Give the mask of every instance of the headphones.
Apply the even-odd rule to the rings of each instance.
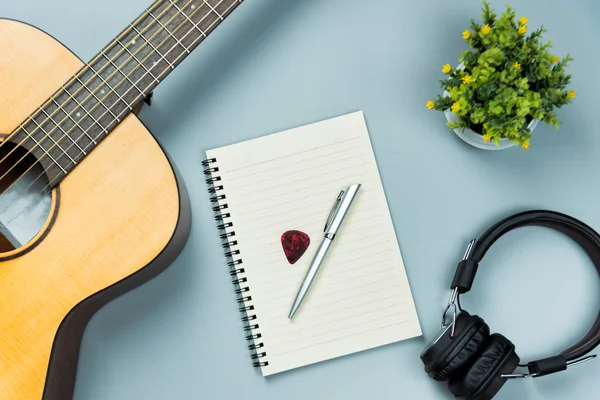
[[[521,364],[513,343],[505,337],[497,333],[490,334],[490,329],[483,319],[476,315],[472,315],[461,309],[459,296],[468,292],[471,288],[480,262],[492,244],[505,234],[517,228],[525,226],[538,226],[547,227],[565,234],[579,244],[589,256],[600,275],[600,235],[586,224],[569,216],[552,211],[534,210],[516,214],[500,221],[484,232],[480,238],[470,242],[463,260],[459,263],[451,287],[452,293],[442,319],[442,331],[425,349],[421,355],[427,374],[437,381],[448,381],[448,388],[456,398],[463,398],[467,400],[488,400],[493,398],[507,381],[512,378],[540,377],[565,370],[569,367],[591,360],[597,355],[585,356],[600,344],[600,311],[596,321],[589,332],[577,343],[557,355],[525,364]],[[527,373],[514,373],[518,367],[527,367]]]

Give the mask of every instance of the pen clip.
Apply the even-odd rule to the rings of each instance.
[[[345,192],[343,189],[339,194],[334,203],[331,209],[328,217],[325,224],[324,231],[325,232],[326,232],[330,225],[338,210],[341,203],[341,201]]]

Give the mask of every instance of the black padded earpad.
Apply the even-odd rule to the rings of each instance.
[[[450,338],[450,329],[443,333],[441,337],[427,350],[420,356],[425,365],[425,370],[431,377],[437,381],[445,381],[449,379],[467,365],[482,348],[486,342],[489,335],[489,328],[481,318],[475,315],[471,316],[466,312],[462,312],[457,316],[455,332],[454,338]]]
[[[501,378],[501,374],[508,374],[513,373],[518,366],[520,360],[514,351],[515,347],[512,342],[503,336],[498,334],[493,334],[489,336],[488,341],[484,349],[473,362],[470,368],[461,375],[454,376],[449,383],[449,390],[457,397],[464,398],[468,400],[491,400],[495,395],[506,382],[506,379]]]

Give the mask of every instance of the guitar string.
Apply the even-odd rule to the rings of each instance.
[[[197,25],[205,19],[209,15],[207,14],[197,24],[192,22],[193,28],[188,31],[181,39],[185,39],[188,35],[196,30],[200,31],[206,38],[206,35]],[[178,47],[178,44],[176,44],[167,51],[161,58],[163,58],[167,56],[170,52]],[[43,176],[45,175],[45,173],[41,173],[43,174],[38,175],[34,181],[25,189],[27,190],[34,183]],[[230,5],[226,11],[226,13],[237,3],[242,1],[238,0],[234,0],[231,5]],[[151,52],[143,61],[147,60],[150,56],[156,53],[160,54],[161,53],[158,50]],[[148,71],[135,83],[137,83],[143,79],[148,76],[150,71]],[[191,47],[195,45],[197,41],[201,39],[203,37],[201,36],[194,40],[190,46]],[[211,29],[219,20],[217,19],[208,27],[207,31]],[[159,49],[162,45],[164,45],[167,40],[169,40],[169,36],[158,45]],[[175,32],[179,31],[183,25],[183,21],[175,30]],[[46,185],[42,191],[43,193],[52,183],[52,181]],[[165,72],[169,71],[169,67],[166,68],[166,69],[159,74],[159,76],[162,76]],[[176,62],[182,57],[184,53],[182,52],[177,58],[175,61]],[[195,11],[190,14],[189,15],[189,16],[193,16],[200,9],[196,9]],[[127,94],[130,90],[134,88],[134,85],[127,90],[124,94]],[[126,79],[123,79],[117,86],[117,87],[121,85]],[[218,7],[224,0],[222,0],[214,7]],[[140,67],[138,66],[131,72],[133,73]],[[34,166],[32,166],[24,173],[26,173]],[[218,12],[217,14],[221,19],[222,17]],[[101,119],[105,114],[106,116],[106,112],[100,117]],[[82,136],[83,138],[83,134],[77,139],[78,141]],[[74,145],[71,145],[67,150],[71,148]],[[172,4],[173,4],[171,0],[167,0]],[[188,48],[184,47],[184,50],[186,50],[186,52]],[[96,138],[100,137],[101,135],[100,133]],[[65,137],[63,136],[59,141],[63,139]],[[166,23],[172,22],[172,18],[171,20]],[[51,149],[55,146],[53,146],[49,149]],[[148,89],[147,87],[144,91]],[[42,157],[40,159],[44,157],[42,155]],[[167,61],[166,58],[165,61]]]
[[[180,39],[185,39],[188,35],[196,30],[202,34],[192,42],[188,48],[176,37],[173,34],[178,32],[182,28],[184,21],[181,22],[172,33],[165,28],[176,41],[176,44],[166,51],[164,55],[154,46],[149,42],[151,46],[155,51],[150,53],[143,59],[141,63],[132,70],[129,74],[134,74],[137,69],[142,67],[146,72],[134,83],[132,82],[133,86],[126,90],[123,94],[125,95],[135,87],[137,89],[137,84],[149,75],[155,78],[151,71],[154,67],[154,66],[148,70],[143,63],[151,56],[156,53],[169,65],[172,70],[174,67],[170,61],[166,58],[169,53],[180,45],[187,54],[191,54],[189,48],[193,47],[202,37],[206,38],[209,31],[219,20],[217,19],[210,24],[205,32],[197,25],[201,23],[210,15],[210,12],[206,13],[198,22],[195,22],[189,18],[194,16],[204,5],[209,5],[211,4],[203,0],[203,4],[197,9],[188,15],[183,12],[179,6],[171,0],[166,0],[170,3],[194,26]],[[151,84],[142,91],[138,89],[141,93],[141,98],[138,94],[132,104],[123,103],[129,108],[145,97],[144,92],[150,88]],[[234,0],[225,11],[227,14],[236,3],[240,3],[244,0]],[[50,189],[53,180],[52,180],[40,191],[43,192],[47,189]],[[115,104],[113,104],[98,118],[103,118]],[[27,189],[46,173],[42,173],[25,189]],[[162,78],[163,74],[169,71],[169,66],[157,75]],[[116,87],[117,88],[126,80],[130,80],[127,74],[124,79],[119,82]],[[158,49],[170,39],[167,37],[158,45]],[[177,63],[184,54],[183,52],[173,61]],[[224,17],[215,10],[214,11],[222,22]],[[218,7],[222,4],[224,0],[220,0],[214,7]],[[167,22],[168,25],[179,13],[176,13],[174,17]],[[79,140],[87,131],[85,131],[76,139]],[[193,0],[182,7],[186,9]],[[120,116],[127,110],[123,110],[119,115]],[[95,137],[98,138],[102,135],[101,133]],[[60,154],[57,158],[58,159],[64,155]],[[74,145],[71,145],[66,149],[68,150]],[[92,144],[88,144],[86,148]],[[95,109],[96,105],[91,110]],[[117,116],[116,120],[119,121]],[[59,141],[64,138],[63,136]],[[55,146],[51,146],[51,149]],[[114,115],[111,111],[110,113]]]
[[[24,126],[29,119],[36,123],[33,115],[41,111],[48,116],[40,125],[42,126],[47,122],[52,120],[52,116],[56,114],[65,105],[84,88],[90,82],[97,77],[95,74],[64,102],[61,104],[56,103],[55,98],[66,90],[64,86],[69,86],[75,83],[76,80],[79,80],[80,75],[84,74],[90,70],[90,66],[99,61],[102,57],[106,57],[105,53],[113,49],[123,37],[131,32],[126,29],[93,59],[88,63],[58,90],[44,103],[9,135],[4,141],[0,143],[0,149],[12,139],[15,135],[22,131],[26,133],[26,137],[1,160],[0,164],[29,138],[33,139],[32,135],[41,129],[36,127],[32,132],[28,132]],[[49,115],[43,109],[52,103],[53,101],[59,108]],[[151,12],[168,0],[160,0],[147,10]],[[148,15],[144,13],[129,26],[138,24]],[[100,69],[100,72],[107,68],[109,63],[108,63]],[[140,35],[147,29],[153,25],[149,24],[140,34]],[[115,56],[117,57],[122,54],[123,49]],[[66,117],[58,123],[61,124],[67,119]],[[167,11],[166,9],[161,15]]]
[[[41,157],[36,160],[36,163],[34,163],[23,173],[5,190],[3,194],[0,194],[0,199],[4,194],[8,193],[9,189],[14,185],[21,179],[38,163],[44,158],[45,154],[44,153]],[[113,89],[111,86],[111,89],[101,101],[89,111],[93,111],[98,105],[102,103],[102,100],[106,99],[107,97],[117,89],[127,78],[124,73],[125,79],[121,80]],[[1,180],[13,169],[29,154],[31,153],[31,149],[14,165],[3,175],[0,179]],[[148,40],[144,38],[148,43],[151,43],[152,39],[161,32],[161,29],[158,29],[156,33]],[[83,132],[83,134],[78,137],[77,140],[78,141],[85,135],[87,135],[87,131],[77,124],[79,127]],[[59,142],[66,136],[75,129],[75,125],[59,139]],[[95,97],[95,89],[94,91],[90,91],[91,95],[87,96],[83,101],[84,103],[89,100],[92,94]],[[129,104],[125,101],[122,98],[119,94],[115,92],[120,98],[122,100],[126,107],[130,107],[131,108]],[[46,173],[44,172],[42,175],[37,177],[25,190],[26,190],[42,176]],[[119,72],[119,69],[116,69],[107,79],[111,79],[115,74]],[[172,7],[170,6],[161,13],[158,18],[159,18]],[[132,58],[133,57],[129,57],[121,66],[125,66]],[[175,14],[167,23],[168,24],[179,14]],[[149,14],[148,10],[142,17],[142,19],[147,17]],[[48,150],[48,151],[52,150],[55,146],[53,144]],[[60,123],[58,126],[63,123],[66,119],[65,117]],[[132,71],[132,73],[136,71],[138,67],[135,67]],[[106,81],[101,76],[97,74],[105,83]],[[99,125],[102,129],[106,130],[106,128],[101,125]],[[136,54],[141,50],[141,48],[139,49],[133,54]],[[76,106],[70,114],[72,114],[77,108]],[[84,110],[88,115],[92,116],[88,111]],[[106,112],[100,117],[100,119],[106,115]],[[152,52],[146,57],[147,58],[154,53]],[[174,4],[169,0],[165,0],[167,1],[171,4]],[[190,0],[191,1],[186,4],[186,6],[189,4],[194,0]],[[59,159],[62,155],[61,153],[57,159]],[[117,116],[116,121],[120,122]],[[110,108],[116,104],[118,104],[115,102]],[[113,123],[115,121],[111,121],[109,125]],[[109,107],[108,109],[107,107],[107,112],[110,111]],[[149,24],[147,28],[153,25]],[[152,20],[156,20],[155,16]],[[89,127],[93,127],[94,123]],[[71,148],[73,146],[70,146],[67,150]],[[114,113],[111,112],[111,113],[114,117]],[[33,150],[35,149],[35,145],[32,149]],[[160,4],[165,4],[165,2],[164,2]],[[165,57],[161,57],[162,60]],[[130,89],[130,91],[133,87],[133,85]],[[125,94],[129,92],[129,90],[128,90]],[[136,100],[134,101],[137,101],[137,97],[136,95]],[[99,135],[95,138],[97,138],[101,135]],[[45,189],[45,187],[42,191],[42,193]],[[93,139],[91,140],[95,142]],[[89,134],[88,137],[90,137]],[[117,41],[118,42],[119,38]]]
[[[104,78],[97,73],[96,75],[104,82],[109,86],[111,90],[99,101],[93,108],[88,111],[84,110],[87,114],[91,116],[90,112],[92,112],[99,105],[103,105],[107,110],[99,119],[103,118],[117,102],[108,108],[102,104],[102,101],[106,99],[110,94],[115,93],[125,105],[125,107],[131,109],[131,105],[126,102],[116,91],[129,77],[123,73],[117,68],[110,76],[106,78],[106,79],[110,80],[114,75],[120,72],[125,78],[118,82],[114,87],[110,86]],[[9,189],[21,179],[38,163],[44,158],[45,154],[36,160],[38,161],[32,165],[23,173],[6,189],[4,193],[7,193]],[[0,181],[13,169],[32,151],[29,151],[0,178]],[[158,29],[157,32],[148,39],[143,38],[149,45],[151,42],[160,32],[161,34],[161,29]],[[66,136],[75,129],[75,125],[64,134],[59,140],[59,142]],[[77,124],[82,131],[84,133],[75,140],[79,141],[83,136],[87,134],[87,131]],[[93,94],[95,98],[95,90],[90,92],[91,94],[86,97],[83,101],[84,103],[90,99]],[[176,13],[172,18],[167,21],[167,25],[171,22],[176,18],[179,13]],[[46,173],[44,172],[42,175],[37,177],[25,190],[26,190],[42,176]],[[124,66],[134,58],[130,56],[126,61],[121,64]],[[173,7],[169,6],[160,14],[158,18]],[[118,117],[111,111],[110,113],[115,117],[117,122],[120,122]],[[154,54],[154,52],[150,52],[146,58],[142,61],[146,61],[147,58]],[[129,74],[135,73],[138,67],[135,67]],[[159,47],[167,41],[170,38],[168,37],[159,45]],[[123,94],[125,95],[136,86],[133,86]],[[186,7],[194,1],[195,0],[190,0],[186,5]],[[150,15],[149,12],[145,12],[144,18]],[[48,151],[52,150],[56,146],[52,145],[48,150]],[[68,118],[64,118],[59,124],[59,126]],[[162,55],[161,59],[169,62]],[[77,108],[76,106],[70,114],[72,114]],[[132,55],[136,54],[143,48],[141,48]],[[156,21],[156,17],[151,15],[153,17],[153,21]],[[106,130],[104,126],[98,125],[105,130]],[[172,4],[171,0],[165,0]],[[92,128],[94,124],[92,124],[88,129]],[[61,153],[57,159],[59,159],[62,155]],[[137,102],[137,95],[134,101]],[[140,80],[147,76],[144,75]],[[115,121],[111,121],[109,125]],[[96,138],[100,138],[99,134]],[[128,110],[126,109],[123,111],[125,112]],[[165,5],[165,2],[161,3]],[[35,149],[35,145],[32,149]],[[71,148],[71,145],[67,150]],[[2,196],[0,193],[0,199]],[[44,188],[42,192],[46,189]],[[54,130],[51,131],[54,132]]]
[[[49,156],[51,155],[47,152],[56,146],[53,145],[47,150],[40,145],[49,138],[53,138],[48,134],[54,132],[58,128],[64,132],[61,126],[64,122],[68,119],[72,120],[79,128],[83,130],[79,124],[72,116],[77,108],[76,106],[70,113],[65,112],[63,106],[67,105],[71,101],[76,100],[75,96],[83,89],[85,89],[91,93],[83,101],[84,103],[89,100],[91,96],[98,97],[95,95],[95,91],[91,91],[87,88],[87,84],[93,80],[99,78],[103,80],[102,76],[98,74],[105,69],[110,65],[110,62],[106,64],[97,72],[93,69],[92,64],[97,62],[101,58],[99,57],[104,57],[112,61],[109,57],[106,56],[105,52],[112,50],[116,44],[120,44],[120,40],[122,39],[124,35],[131,33],[127,32],[119,36],[115,41],[99,54],[99,56],[93,62],[86,65],[74,78],[80,82],[79,75],[88,71],[91,70],[90,69],[96,73],[74,93],[69,96],[66,101],[61,104],[63,105],[57,103],[54,98],[56,94],[51,97],[49,101],[54,102],[58,107],[48,118],[41,123],[41,125],[52,119],[51,117],[59,111],[62,110],[66,115],[58,124],[53,120],[55,127],[49,132],[44,132],[47,135],[39,141],[35,140],[32,135],[38,131],[38,129],[34,129],[31,133],[25,130],[23,124],[27,123],[25,121],[15,132],[5,140],[2,144],[8,143],[10,138],[19,132],[19,129],[21,129],[27,133],[27,136],[0,161],[1,163],[26,141],[28,137],[32,139],[37,144],[27,151],[25,155],[14,164],[0,179],[1,180],[12,170],[30,154],[34,150],[39,146],[45,154],[37,160],[38,162],[47,155]],[[130,26],[137,24],[141,21],[148,16],[149,13],[157,7],[165,3],[165,1],[157,2],[157,3],[143,14],[132,24]],[[55,161],[54,158],[50,157],[55,164],[66,174],[67,173],[63,167],[56,161],[64,154],[60,154]],[[151,23],[139,33],[139,36],[137,35],[134,37],[136,38],[142,35],[146,30],[153,26],[153,23]],[[117,68],[108,78],[109,79],[117,73],[121,71]],[[170,9],[170,6],[159,15],[159,19],[166,12]],[[123,53],[126,49],[121,49],[115,57],[117,57]],[[46,114],[43,107],[47,107],[48,101],[47,104],[37,109],[42,111]],[[82,110],[93,118],[86,109],[82,107]],[[130,58],[124,62],[122,66],[124,66],[132,59]],[[86,130],[86,134],[93,142],[94,140],[88,134]],[[100,128],[106,130],[106,128],[99,124],[98,124]],[[106,98],[113,92],[111,91],[104,97]],[[61,89],[66,90],[65,86],[61,86]],[[28,117],[37,124],[33,118]],[[68,138],[72,141],[71,137],[67,135]],[[63,93],[59,91],[56,93]],[[119,96],[118,92],[116,96]],[[161,32],[159,30],[157,33]],[[76,127],[74,125],[73,129]],[[69,148],[73,147],[71,145]],[[69,132],[73,130],[71,129]]]
[[[113,93],[117,94],[116,91],[125,81],[129,80],[129,76],[136,72],[140,66],[136,66],[129,74],[125,74],[121,71],[117,69],[106,79],[111,79],[116,73],[120,72],[125,77],[100,100],[102,101],[98,103],[88,111],[84,110],[91,117],[90,111],[91,113],[97,106],[102,105],[108,110],[97,119],[103,118],[110,110],[113,107],[117,104],[116,102],[109,107],[105,107],[101,102],[106,99],[109,95]],[[1,177],[0,176],[0,181],[24,159],[28,155],[31,153],[31,149]],[[27,169],[21,176],[14,181],[12,185],[7,188],[4,193],[6,193],[12,186],[32,169],[36,164],[35,163]],[[157,53],[161,56],[160,58],[170,64],[166,58],[166,54],[162,55],[157,51],[151,51],[142,62],[142,63],[146,61],[149,57],[156,53]],[[148,76],[147,72],[122,95],[126,95],[130,90],[135,88],[139,90],[135,85],[140,81]],[[129,104],[121,98],[121,101],[131,110],[131,106],[137,102],[139,95],[138,95],[133,103]],[[59,138],[58,142],[59,142],[66,137],[68,137],[68,133],[72,132],[75,128],[75,125],[61,137]],[[75,140],[78,141],[84,136],[87,135],[88,131],[80,128],[83,133]],[[160,28],[150,39],[145,39],[150,45],[151,40],[155,38],[157,34],[161,32]],[[171,23],[181,12],[177,12],[172,18],[167,21],[167,24]],[[82,102],[88,101],[95,92],[95,90],[90,92],[92,93],[86,97]],[[191,15],[193,15],[203,7],[206,2],[201,0],[203,4],[194,11]],[[131,56],[121,65],[125,65],[130,62],[134,58]],[[165,40],[158,45],[158,47],[162,46],[172,36],[168,36]],[[169,9],[173,8],[174,3],[170,0],[165,0],[172,5],[167,8]],[[47,154],[43,154],[37,161],[38,162],[42,160]],[[191,0],[183,7],[185,8],[195,0]],[[56,144],[49,147],[48,151],[52,150],[56,145]],[[65,154],[61,154],[57,157],[57,161],[58,160]],[[137,54],[141,49],[140,47],[133,55]],[[139,93],[142,95],[141,100],[145,97],[144,93]],[[168,68],[160,74],[161,76],[165,72],[169,70]],[[66,119],[65,117],[59,124],[62,124]],[[70,145],[67,150],[71,149],[74,145]],[[70,114],[72,114],[77,108],[76,106]],[[41,177],[38,175],[34,182]],[[95,137],[97,139],[102,135],[99,135]],[[117,119],[120,117],[116,117],[116,121],[121,122]],[[210,14],[207,14],[203,19],[207,17]],[[217,4],[221,4],[223,0],[222,0]],[[99,126],[105,130],[106,130],[103,126]],[[86,146],[86,148],[89,147],[91,143]],[[32,149],[33,150],[37,146],[33,146]],[[157,17],[152,16],[154,20]],[[178,46],[174,46],[169,52],[174,48]],[[53,132],[57,129],[54,129],[50,132]],[[114,116],[114,113],[110,112],[113,116]],[[99,78],[105,81],[102,77]],[[92,124],[89,129],[95,124]],[[188,34],[194,30],[192,29]],[[113,121],[109,125],[115,122]],[[0,193],[0,199],[2,196]],[[155,68],[153,66],[151,69]],[[148,89],[147,87],[144,91]],[[210,26],[214,25],[214,23]],[[28,188],[31,186],[30,184]]]

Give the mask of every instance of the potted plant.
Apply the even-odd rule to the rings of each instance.
[[[542,35],[546,30],[541,28],[528,34],[527,18],[522,16],[517,20],[514,12],[509,5],[499,19],[488,3],[484,0],[482,24],[478,23],[472,19],[470,27],[461,34],[471,48],[463,52],[456,67],[446,64],[441,71],[449,76],[439,82],[444,91],[435,101],[426,102],[427,108],[442,111],[446,114],[448,127],[466,142],[483,149],[501,149],[520,145],[524,149],[529,148],[532,132],[539,120],[558,128],[560,123],[555,110],[571,102],[576,95],[575,91],[566,89],[572,77],[565,72],[565,68],[572,59],[569,55],[561,59],[549,51],[551,43],[542,43]]]

